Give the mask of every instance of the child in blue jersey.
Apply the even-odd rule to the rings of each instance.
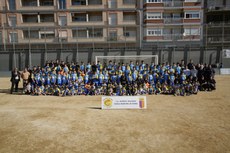
[[[108,71],[106,71],[106,73],[104,75],[104,82],[108,83],[109,79]]]
[[[62,76],[62,85],[67,85],[67,83],[68,83],[66,74],[64,73]]]
[[[52,73],[51,76],[51,83],[52,85],[56,85],[57,77],[56,79],[56,74]]]
[[[137,81],[138,73],[135,69],[134,67],[134,70],[131,75],[132,75],[132,79],[135,83],[136,79]]]
[[[81,62],[80,69],[82,72],[85,71],[85,67],[84,62]]]
[[[90,82],[89,80],[90,80],[89,76],[90,77],[88,73],[86,75],[85,73],[84,80],[84,84],[86,84]]]
[[[87,65],[86,64],[86,69],[91,70],[91,65],[89,61]]]
[[[104,79],[104,74],[103,76],[102,72],[101,70],[98,76],[98,86],[102,86]]]
[[[41,83],[41,78],[40,73],[37,73],[35,76],[35,81],[38,86],[41,86],[42,82]]]
[[[182,70],[181,69],[180,64],[179,66],[179,62],[178,64],[177,62],[176,71],[180,76]]]
[[[57,76],[57,85],[62,85],[62,75],[59,73]]]
[[[75,69],[71,74],[71,79],[72,81],[76,81],[78,79],[77,74]]]
[[[182,84],[186,79],[186,76],[183,71],[181,74],[180,80],[181,78],[180,82],[181,81]]]
[[[172,72],[169,76],[170,82],[170,86],[174,86],[175,77],[173,73]]]
[[[124,63],[123,62],[121,68],[122,72],[125,72],[126,71],[126,67]]]
[[[135,68],[138,72],[140,68],[138,61],[137,60],[135,67]]]
[[[169,80],[169,75],[167,69],[164,74],[164,81],[167,81],[165,82],[170,83]]]
[[[134,69],[134,65],[133,61],[130,61],[130,62],[129,66],[131,71],[135,70]]]
[[[51,85],[51,77],[49,73],[45,78],[45,85]]]
[[[84,79],[83,81],[83,78],[81,74],[78,78],[78,82],[79,84],[83,83]]]

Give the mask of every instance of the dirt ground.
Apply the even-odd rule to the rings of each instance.
[[[201,92],[197,95],[185,97],[179,97],[159,95],[147,96],[147,101],[148,105],[146,110],[100,110],[100,96],[93,96],[57,97],[44,96],[10,95],[8,90],[10,85],[9,78],[0,78],[0,153],[67,153],[76,152],[89,153],[102,153],[106,152],[117,153],[146,153],[150,152],[157,153],[226,153],[230,151],[230,76],[216,76],[217,86],[217,91],[211,92]]]

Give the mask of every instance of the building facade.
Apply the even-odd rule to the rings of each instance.
[[[228,59],[223,58],[222,54],[224,49],[230,49],[230,0],[205,0],[204,7],[206,8],[204,11],[205,17],[204,15],[205,24],[204,28],[206,33],[204,42],[205,46],[214,47],[217,49],[216,56],[216,61],[219,62],[224,63],[225,67],[230,67],[230,60]]]
[[[104,47],[112,47],[116,45],[125,47],[130,46],[135,46],[137,41],[138,26],[137,15],[137,7],[139,7],[136,0],[58,0],[1,0],[1,23],[2,21],[1,29],[2,39],[4,39],[3,44],[17,43],[25,46],[29,43],[33,45],[37,43],[37,46],[46,44],[49,45],[53,44],[74,45],[78,42],[79,47],[87,47],[91,48]]]
[[[0,70],[11,69],[15,66],[21,68],[28,65],[42,65],[46,60],[57,59],[62,59],[68,61],[93,61],[95,56],[134,55],[159,55],[159,62],[167,62],[171,63],[176,62],[182,59],[186,62],[194,58],[194,62],[209,63],[213,63],[222,62],[221,56],[222,50],[230,48],[230,0],[0,0],[0,59],[1,63],[9,63],[5,66],[0,63]]]
[[[162,44],[164,47],[166,43],[170,46],[177,45],[177,46],[183,42],[183,44],[188,43],[186,44],[193,43],[191,42],[200,44],[203,37],[202,35],[203,31],[203,11],[202,2],[199,0],[146,0],[144,7],[144,41],[148,42],[157,43],[158,45]]]

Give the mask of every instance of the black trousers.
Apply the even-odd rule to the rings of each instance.
[[[12,94],[15,87],[15,92],[18,92],[18,87],[19,81],[12,81],[11,86],[11,87],[10,93]]]

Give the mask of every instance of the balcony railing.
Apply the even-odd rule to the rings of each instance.
[[[163,39],[166,40],[170,40],[175,41],[183,39],[183,35],[181,34],[165,34],[164,36],[163,34]]]
[[[183,2],[179,1],[173,1],[171,2],[164,2],[164,7],[182,7],[183,6]]]
[[[183,18],[165,18],[164,21],[165,24],[174,24],[183,23]]]

